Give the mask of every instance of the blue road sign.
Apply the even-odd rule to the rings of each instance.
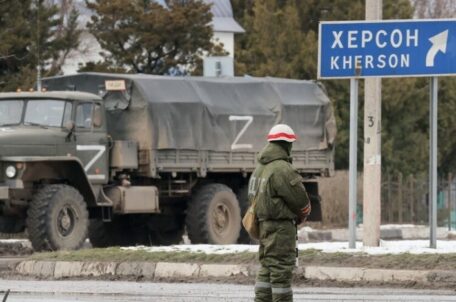
[[[319,40],[318,73],[319,78],[384,77],[409,76],[439,76],[456,74],[456,19],[452,20],[434,19],[436,20],[392,20],[370,21],[320,22]]]

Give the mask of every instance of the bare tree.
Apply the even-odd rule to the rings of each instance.
[[[434,19],[435,18],[453,18],[456,14],[456,0],[411,0],[415,10],[414,16],[419,19],[428,18]]]
[[[60,52],[58,57],[53,59],[50,65],[49,73],[54,74],[59,73],[66,60],[69,56],[71,52],[79,47],[79,40],[81,31],[78,27],[78,21],[79,13],[75,7],[73,0],[46,0],[47,5],[57,7],[59,11],[58,15],[59,17],[59,23],[56,28],[55,35],[58,38],[62,39],[65,43],[65,48]]]

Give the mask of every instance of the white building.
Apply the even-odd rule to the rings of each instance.
[[[205,0],[203,1],[209,4],[213,4],[211,8],[212,13],[214,16],[212,23],[214,32],[214,40],[219,42],[223,44],[224,48],[229,54],[229,56],[234,57],[234,38],[235,34],[241,33],[245,32],[243,28],[234,20],[232,8],[230,0]]]
[[[76,73],[80,65],[90,61],[97,62],[103,59],[99,54],[102,50],[96,39],[88,30],[86,25],[93,13],[85,6],[85,0],[75,0],[74,4],[80,15],[79,19],[80,27],[83,31],[80,38],[80,44],[79,49],[71,52],[62,68],[63,74],[71,74]],[[230,0],[203,0],[205,3],[212,4],[211,11],[214,17],[212,23],[214,34],[213,40],[222,43],[224,48],[229,54],[230,57],[234,58],[234,38],[235,34],[244,32],[244,29],[234,20],[232,8]],[[154,0],[164,5],[164,0]]]

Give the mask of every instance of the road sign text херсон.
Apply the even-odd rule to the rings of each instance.
[[[403,21],[371,22],[358,21],[348,22],[324,22],[320,23],[319,48],[319,78],[345,78],[357,76],[363,77],[370,76],[424,76],[456,73],[456,20],[435,20]]]

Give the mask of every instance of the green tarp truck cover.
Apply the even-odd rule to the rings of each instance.
[[[79,73],[81,74],[45,78],[42,85],[50,91],[63,90],[72,90],[89,92],[103,97],[107,110],[109,134],[115,139],[137,141],[142,149],[182,149],[224,151],[259,151],[265,145],[268,132],[273,125],[284,122],[293,128],[298,138],[294,145],[294,150],[321,150],[330,148],[334,141],[336,132],[335,122],[331,102],[318,83],[308,81],[272,78],[241,77],[221,78],[187,77],[174,77],[134,74]]]

